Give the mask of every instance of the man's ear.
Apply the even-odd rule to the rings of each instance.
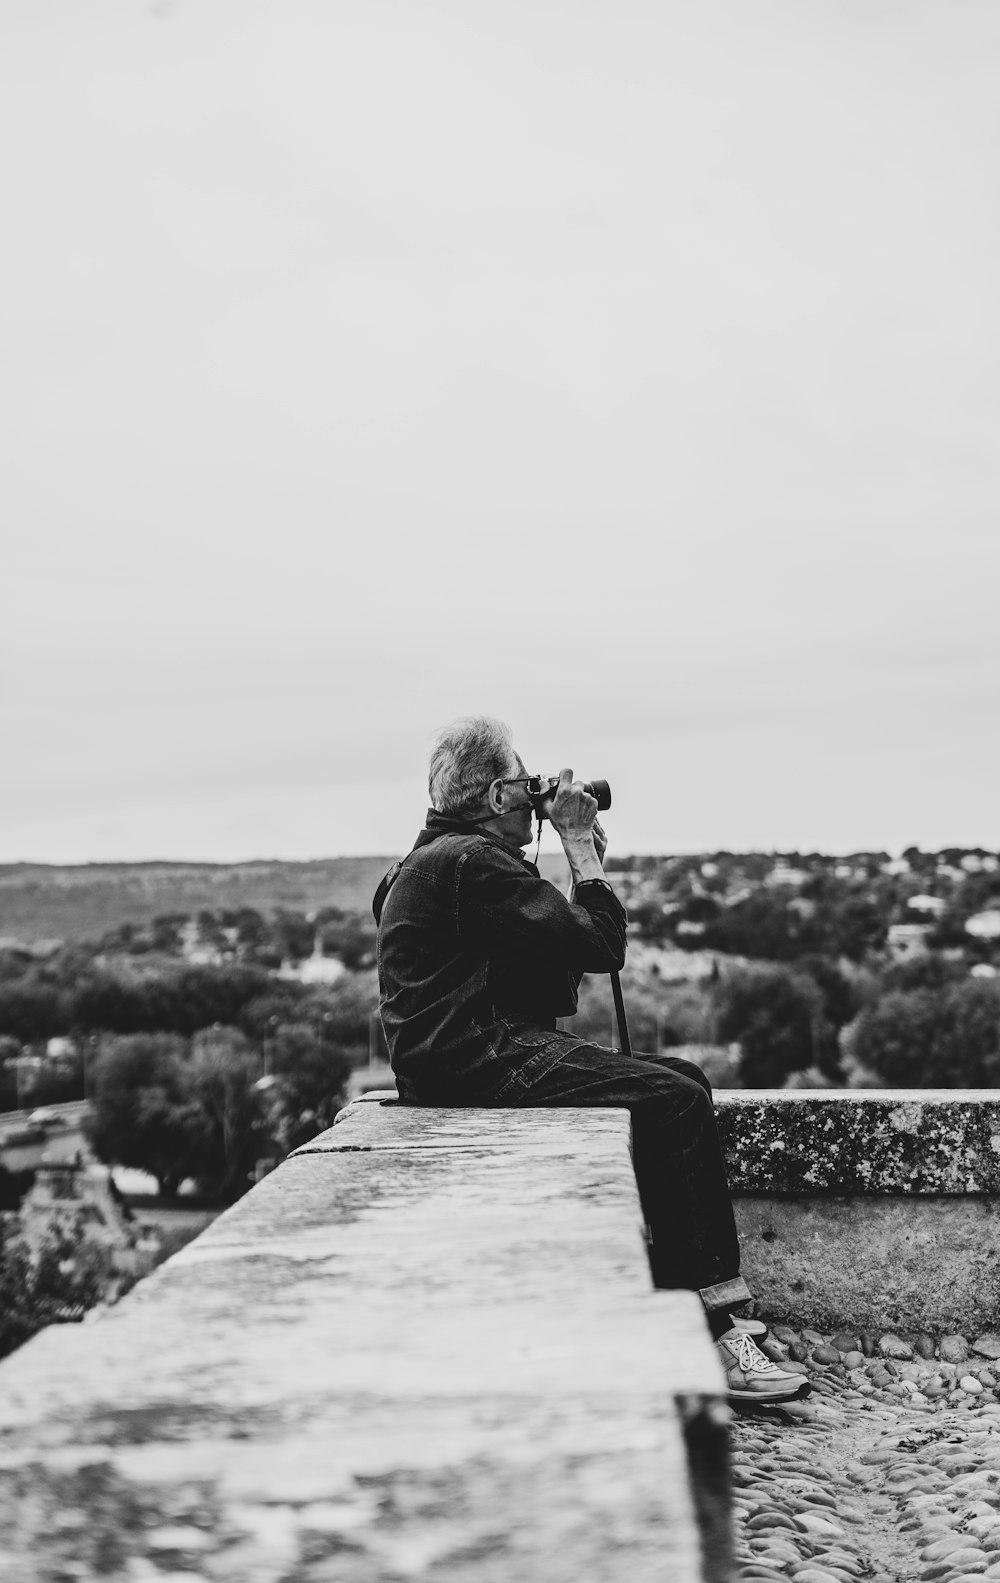
[[[502,811],[503,793],[503,783],[502,779],[497,779],[489,785],[487,796],[491,810],[494,814],[498,814]]]

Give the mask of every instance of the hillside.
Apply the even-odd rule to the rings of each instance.
[[[20,864],[0,867],[0,936],[29,941],[57,938],[69,941],[94,940],[125,922],[146,923],[158,915],[249,906],[265,912],[280,907],[306,912],[330,905],[353,911],[368,907],[377,882],[394,859],[390,856],[336,858],[304,862],[264,861],[239,864],[180,863],[106,864],[58,866]]]
[[[125,922],[144,924],[165,913],[193,914],[205,907],[217,911],[246,906],[267,913],[279,907],[307,913],[332,905],[347,911],[368,911],[376,885],[395,857],[373,855],[298,862],[272,860],[233,864],[152,862],[137,864],[93,864],[74,866],[31,864],[0,865],[0,938],[27,942],[56,939],[72,942],[96,940]],[[542,872],[560,884],[566,871],[561,855],[542,855]]]

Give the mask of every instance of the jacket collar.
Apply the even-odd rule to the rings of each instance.
[[[449,834],[474,835],[498,847],[503,851],[525,863],[535,872],[534,868],[520,851],[509,846],[481,824],[471,820],[457,819],[428,808],[425,825],[418,835],[413,848],[415,850],[427,845],[442,836]]]

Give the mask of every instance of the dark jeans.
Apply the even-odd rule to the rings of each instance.
[[[529,1059],[509,1077],[501,1096],[478,1103],[533,1107],[627,1107],[632,1117],[633,1162],[643,1210],[652,1235],[651,1262],[655,1286],[700,1290],[707,1308],[724,1308],[750,1297],[739,1276],[740,1251],[708,1078],[694,1063],[667,1057],[629,1059],[620,1052],[563,1036],[558,1060],[539,1071],[539,1063]]]

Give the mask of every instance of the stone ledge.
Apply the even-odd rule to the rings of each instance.
[[[733,1194],[780,1193],[806,1195],[990,1195],[1000,1192],[1000,1090],[718,1091],[715,1100]]]
[[[270,1176],[123,1301],[90,1324],[49,1328],[0,1365],[0,1548],[12,1583],[66,1575],[81,1580],[186,1573],[214,1583],[276,1583],[302,1577],[383,1583],[418,1575],[572,1583],[626,1575],[637,1582],[718,1583],[728,1574],[724,1436],[705,1399],[718,1396],[723,1377],[695,1296],[651,1289],[623,1112],[527,1112],[483,1137],[483,1111],[408,1113],[359,1108]],[[714,1529],[697,1508],[714,1491]]]

